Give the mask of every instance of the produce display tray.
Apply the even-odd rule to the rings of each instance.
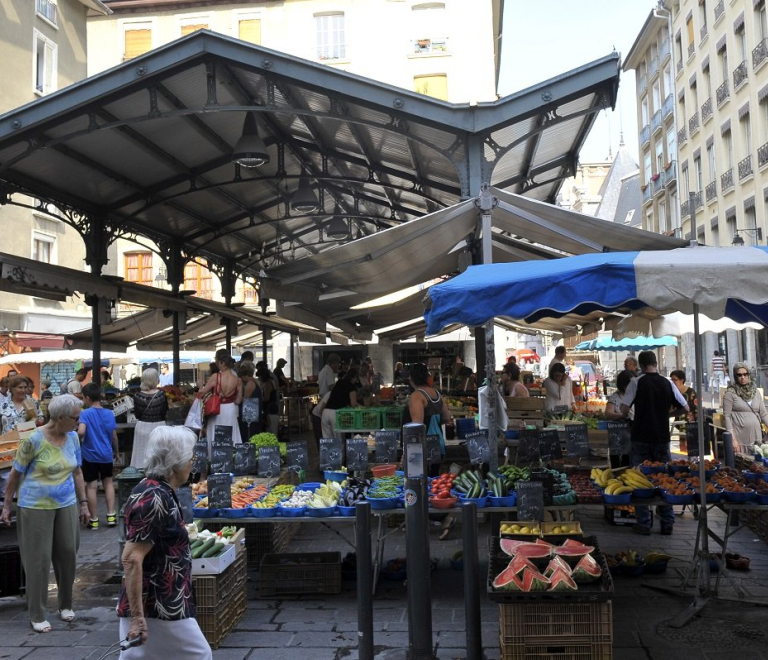
[[[587,545],[596,547],[592,555],[602,569],[602,576],[594,582],[578,585],[578,591],[561,592],[545,591],[534,592],[498,591],[493,589],[492,584],[495,578],[508,564],[511,558],[500,550],[499,537],[491,537],[490,542],[490,553],[487,586],[488,598],[492,601],[500,603],[543,602],[566,602],[570,603],[593,602],[604,602],[612,599],[614,590],[613,583],[604,555],[600,550],[595,537],[585,537],[582,542]]]

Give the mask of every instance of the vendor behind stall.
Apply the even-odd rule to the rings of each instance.
[[[557,361],[553,361],[549,369],[549,377],[543,381],[542,386],[545,391],[545,411],[550,412],[554,412],[559,409],[571,410],[574,406],[573,383],[567,375],[565,365],[561,362]]]
[[[350,367],[334,386],[331,392],[327,403],[322,413],[322,433],[324,438],[341,437],[336,428],[336,410],[342,408],[358,406],[357,392],[357,388],[359,384],[359,371],[357,367]]]

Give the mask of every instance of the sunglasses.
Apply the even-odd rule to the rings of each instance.
[[[744,372],[740,373],[738,373],[737,372],[736,377],[748,377],[750,373]]]

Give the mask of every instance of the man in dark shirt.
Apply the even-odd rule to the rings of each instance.
[[[634,420],[631,433],[630,461],[634,466],[646,460],[666,462],[670,460],[670,417],[689,411],[685,400],[676,388],[665,378],[657,373],[656,355],[651,351],[642,351],[637,358],[642,374],[639,378],[633,379],[627,387],[621,409],[627,415],[631,406],[635,406]],[[649,535],[651,527],[651,516],[649,507],[636,506],[636,524],[633,529],[637,534]],[[662,535],[672,535],[674,521],[674,512],[672,506],[657,506]]]

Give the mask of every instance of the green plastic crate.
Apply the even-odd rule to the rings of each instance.
[[[399,406],[390,406],[379,409],[381,410],[381,427],[384,429],[400,429],[402,425],[403,413],[403,408]]]
[[[361,428],[356,425],[357,418],[356,413],[356,409],[351,408],[336,409],[336,428],[339,430]]]
[[[380,409],[376,408],[344,408],[336,410],[336,427],[338,430],[357,429],[377,429],[381,428],[381,418]]]

